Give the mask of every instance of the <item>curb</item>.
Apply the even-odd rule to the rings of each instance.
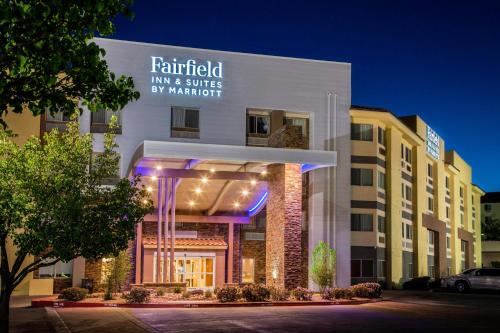
[[[298,301],[294,302],[287,301],[281,302],[230,302],[226,303],[204,302],[192,302],[188,303],[184,302],[156,304],[138,304],[116,303],[102,303],[98,302],[94,303],[84,303],[68,301],[58,301],[43,299],[33,299],[30,306],[35,307],[62,308],[92,308],[103,307],[126,308],[217,308],[240,307],[258,307],[281,306],[320,306],[343,305],[360,305],[370,303],[376,303],[381,301],[384,299],[380,298],[378,299],[357,300],[345,301],[306,301],[302,302]]]

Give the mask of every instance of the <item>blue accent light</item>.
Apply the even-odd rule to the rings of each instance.
[[[260,209],[264,204],[265,203],[268,196],[268,192],[266,191],[262,197],[259,200],[256,205],[248,210],[249,216],[253,216],[260,211]]]

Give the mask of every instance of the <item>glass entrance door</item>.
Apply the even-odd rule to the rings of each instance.
[[[176,254],[174,263],[175,271],[175,282],[186,282],[188,288],[195,289],[211,289],[215,287],[215,256],[198,256],[178,255]],[[156,259],[157,253],[154,251],[153,274],[153,282],[156,282]],[[162,256],[160,269],[161,273],[163,277],[163,258]],[[167,257],[167,264],[170,268],[170,259]],[[170,271],[166,273],[170,276]]]

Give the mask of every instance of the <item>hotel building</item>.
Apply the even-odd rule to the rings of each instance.
[[[118,113],[120,126],[117,137],[121,178],[140,173],[151,194],[155,209],[137,228],[135,240],[131,241],[128,251],[133,261],[129,284],[152,284],[162,282],[185,283],[188,288],[208,289],[228,283],[259,282],[290,288],[301,286],[315,288],[307,272],[312,249],[320,241],[325,241],[337,250],[337,286],[350,285],[350,197],[350,143],[351,64],[206,50],[103,39],[96,39],[97,43],[106,50],[106,59],[112,72],[132,76],[141,97]],[[91,261],[79,258],[70,262],[40,269],[18,289],[20,293],[37,294],[57,293],[64,287],[81,285],[83,279],[92,279],[95,286],[104,282],[107,260]],[[84,111],[80,118],[81,131],[93,133],[96,152],[102,151],[103,137],[112,113],[103,110],[95,113]],[[41,134],[54,128],[64,129],[67,121],[62,115],[45,115],[38,121]]]
[[[481,197],[484,193],[480,188],[473,184],[471,167],[453,150],[446,150],[444,140],[418,116],[398,117],[384,109],[351,106],[351,141],[352,145],[351,166],[352,195],[351,200],[351,283],[366,281],[387,281],[388,286],[396,286],[412,277],[423,276],[439,277],[458,273],[468,268],[481,267],[481,235],[480,231]]]
[[[481,217],[483,226],[492,223],[494,223],[500,220],[500,192],[487,192],[481,199]],[[489,239],[483,236],[482,247],[482,262],[484,267],[500,267],[500,233],[495,237],[497,238]]]

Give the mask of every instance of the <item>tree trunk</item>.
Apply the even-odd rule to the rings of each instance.
[[[0,332],[4,333],[8,333],[9,331],[9,308],[11,292],[5,291],[3,291],[1,296],[0,299]]]

